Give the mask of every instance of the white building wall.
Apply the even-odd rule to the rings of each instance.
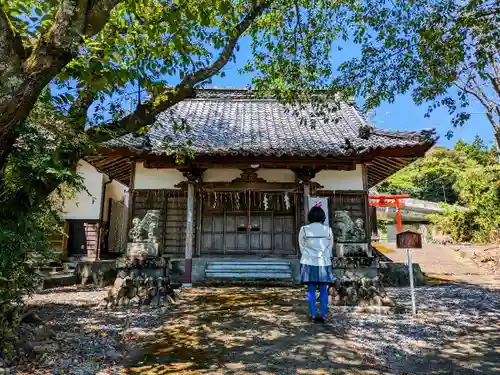
[[[185,180],[181,172],[175,169],[154,169],[144,168],[143,163],[137,163],[136,166],[134,189],[169,189],[174,188],[176,184]],[[324,190],[363,190],[363,169],[362,165],[357,165],[356,169],[351,171],[346,171],[326,170],[320,171],[312,181],[317,182],[324,186]],[[215,168],[204,171],[203,178],[203,182],[229,182],[241,176],[241,170],[237,169],[221,169]],[[259,176],[269,182],[295,182],[296,178],[294,171],[286,169],[261,169],[257,171]]]
[[[203,182],[229,182],[241,176],[241,170],[237,169],[220,169],[209,169],[203,173]]]
[[[185,180],[181,172],[176,169],[156,169],[144,168],[143,163],[141,162],[137,162],[135,168],[134,189],[171,189],[175,188],[175,185]]]
[[[77,193],[75,198],[65,204],[62,217],[65,219],[77,219],[88,220],[99,219],[102,195],[103,174],[99,172],[90,164],[80,159],[77,166],[77,172],[83,177],[85,186],[88,191],[81,191]]]
[[[315,177],[312,181],[316,182],[324,186],[323,190],[363,190],[363,165],[357,165],[355,170],[349,171],[323,170],[317,173]]]
[[[229,182],[241,176],[242,171],[239,169],[228,169],[217,168],[213,169],[209,169],[203,173],[203,182]],[[264,179],[269,182],[295,182],[295,173],[288,169],[259,169],[257,173],[259,177]]]
[[[288,169],[261,169],[257,172],[259,176],[269,182],[288,182],[292,183],[296,181],[296,176],[294,172]]]
[[[128,207],[129,202],[128,199],[128,189],[126,186],[115,180],[114,179],[111,183],[107,184],[106,189],[104,205],[103,212],[103,221],[109,221],[108,215],[109,211],[109,199],[113,199],[115,201],[124,203],[125,207]]]

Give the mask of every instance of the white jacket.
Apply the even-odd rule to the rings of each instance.
[[[299,234],[299,243],[301,254],[301,258],[300,263],[303,264],[317,266],[328,266],[332,264],[333,233],[331,228],[320,223],[311,223],[313,224],[306,225],[301,228]]]

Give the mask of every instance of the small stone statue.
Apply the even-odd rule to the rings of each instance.
[[[158,223],[156,222],[152,222],[149,224],[148,233],[148,242],[153,243],[159,242],[158,241],[157,229]]]
[[[355,220],[355,227],[353,228],[354,232],[354,236],[357,240],[361,241],[365,239],[366,235],[366,233],[364,227],[364,223],[363,219],[359,218]]]
[[[128,236],[129,236],[129,240],[133,242],[138,242],[140,238],[140,229],[139,227],[140,223],[140,219],[136,217],[132,221],[132,227],[129,231]]]

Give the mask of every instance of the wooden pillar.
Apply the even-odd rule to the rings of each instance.
[[[370,221],[371,233],[372,237],[374,237],[378,238],[377,216],[377,214],[376,207],[372,206],[369,207],[370,213]]]
[[[187,213],[186,218],[185,241],[185,273],[183,286],[189,287],[192,286],[192,261],[194,250],[193,242],[194,236],[194,205],[195,185],[201,182],[201,177],[205,169],[195,168],[188,169],[184,169],[180,170],[188,181],[187,188]]]
[[[136,165],[136,161],[132,160],[130,172],[129,188],[128,193],[129,194],[128,198],[127,227],[127,240],[128,238],[128,234],[131,228],[133,212],[134,198],[135,176]]]
[[[371,235],[373,230],[369,202],[369,193],[368,170],[368,165],[363,163],[362,168],[362,176],[364,195],[364,200],[365,220],[364,218],[365,226],[365,231],[367,238],[367,242],[371,243]],[[375,225],[376,227],[376,220]]]
[[[398,232],[402,232],[403,228],[402,227],[402,219],[400,207],[400,202],[398,198],[395,199],[397,214],[397,228]]]
[[[310,193],[310,187],[309,182],[304,182],[303,189],[303,196],[304,202],[303,200],[304,210],[304,223],[307,224],[308,222],[309,201]]]
[[[298,169],[293,169],[298,179],[303,182],[303,197],[304,203],[303,201],[304,217],[304,223],[307,224],[307,220],[309,208],[309,197],[311,192],[310,189],[310,182],[315,176],[319,169],[307,168],[300,168]]]
[[[192,284],[191,276],[192,272],[193,241],[194,227],[193,223],[194,205],[194,185],[192,181],[189,181],[187,189],[188,193],[187,200],[187,211],[185,237],[185,273],[184,286],[191,286]]]

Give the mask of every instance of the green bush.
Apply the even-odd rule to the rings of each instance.
[[[442,215],[430,215],[430,219],[440,230],[444,234],[450,235],[455,241],[484,243],[500,241],[500,167],[497,154],[494,148],[489,148],[477,137],[471,145],[459,140],[452,151],[442,148],[435,148],[423,158],[391,177],[378,186],[379,192],[396,193],[408,193],[410,197],[430,200],[443,203],[446,209]]]
[[[53,261],[57,261],[60,254],[51,246],[50,237],[55,234],[63,235],[60,217],[63,201],[82,188],[81,179],[71,167],[72,159],[66,156],[71,154],[75,160],[80,143],[70,134],[63,133],[58,125],[58,119],[49,111],[34,111],[33,118],[21,127],[19,140],[10,156],[3,172],[0,195],[0,343],[7,345],[10,333],[17,323],[23,308],[23,298],[33,292],[40,283],[40,276],[36,271]],[[57,186],[55,190],[46,186]]]
[[[451,237],[454,241],[461,242],[470,242],[474,240],[475,224],[475,215],[469,211],[462,210],[458,207],[449,205],[446,209],[444,214],[439,214],[429,215],[431,222],[437,226],[440,232]]]

